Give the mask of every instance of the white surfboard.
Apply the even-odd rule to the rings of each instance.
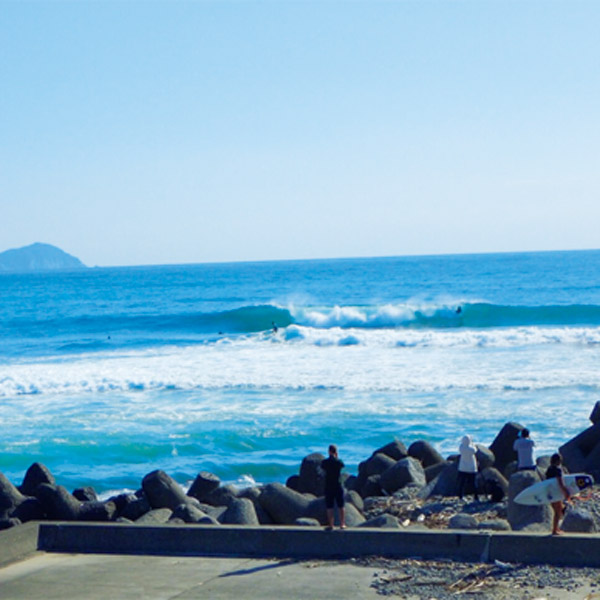
[[[557,478],[551,478],[534,484],[520,492],[514,499],[515,502],[524,505],[541,505],[559,501],[564,499],[564,495],[559,485]],[[571,474],[563,475],[563,482],[571,495],[575,495],[594,484],[594,480],[591,475],[584,473]]]

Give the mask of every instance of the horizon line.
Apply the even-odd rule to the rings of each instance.
[[[370,260],[400,258],[425,258],[461,256],[485,256],[526,254],[590,252],[600,251],[600,248],[579,248],[577,249],[517,250],[503,251],[473,252],[438,252],[428,253],[376,255],[348,256],[338,256],[303,258],[250,259],[244,260],[219,260],[176,262],[109,265],[95,265],[87,268],[125,268],[148,267],[184,266],[201,265],[238,264],[278,263],[289,262],[317,262],[339,260]]]

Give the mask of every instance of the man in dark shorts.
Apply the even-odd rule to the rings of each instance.
[[[327,529],[333,529],[334,525],[334,505],[337,504],[340,516],[340,528],[345,530],[344,492],[340,480],[340,475],[343,468],[344,464],[338,457],[337,447],[332,444],[329,447],[329,457],[321,462],[321,466],[325,473],[325,499],[327,511],[327,520],[328,522]]]

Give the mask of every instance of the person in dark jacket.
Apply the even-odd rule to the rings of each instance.
[[[334,525],[334,506],[337,504],[339,510],[340,520],[340,528],[345,530],[344,494],[340,479],[341,472],[344,467],[344,463],[339,459],[337,447],[332,443],[328,448],[329,457],[321,462],[321,466],[325,473],[325,499],[327,511],[327,529],[333,529]]]

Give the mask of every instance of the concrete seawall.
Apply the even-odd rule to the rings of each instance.
[[[219,556],[314,558],[346,558],[375,555],[403,558],[409,557],[442,558],[464,561],[495,561],[561,565],[600,567],[600,535],[576,534],[557,536],[538,534],[471,532],[454,530],[434,531],[404,531],[361,528],[329,532],[320,529],[295,527],[183,526],[137,526],[113,524],[55,523],[39,523],[38,549],[49,552]]]
[[[296,527],[182,526],[164,525],[148,526],[92,523],[33,522],[0,532],[0,567],[26,558],[37,551],[57,553],[158,555],[304,558],[345,558],[378,555],[400,558],[415,557],[426,559],[440,558],[473,562],[477,561],[490,562],[496,560],[515,563],[600,567],[600,535],[578,534],[555,536],[544,534],[523,534],[516,532],[470,532],[454,530],[435,531],[431,530],[405,531],[362,528],[328,532],[321,529]]]

